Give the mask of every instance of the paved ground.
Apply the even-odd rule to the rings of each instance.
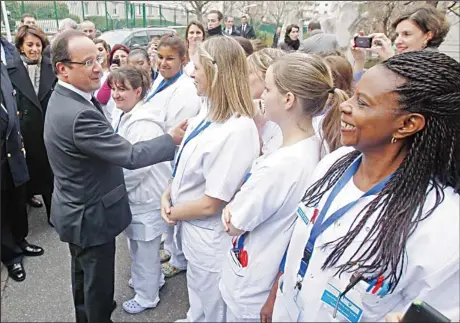
[[[70,265],[70,257],[67,245],[60,241],[55,231],[47,223],[44,208],[31,209],[29,213],[29,224],[30,230],[28,241],[41,246],[45,249],[45,254],[40,257],[25,258],[24,263],[27,276],[25,281],[18,283],[9,278],[4,284],[6,270],[2,269],[1,322],[75,322],[71,292]],[[112,316],[114,322],[172,322],[185,316],[188,306],[185,277],[184,273],[170,279],[166,283],[160,294],[161,301],[156,309],[144,311],[142,314],[132,315],[125,313],[121,307],[122,302],[133,296],[133,291],[128,285],[130,262],[125,239],[121,234],[117,241],[116,270],[115,297],[118,307]]]

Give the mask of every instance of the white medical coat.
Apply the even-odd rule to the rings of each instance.
[[[227,245],[226,256],[221,274],[220,289],[224,300],[233,313],[238,313],[239,317],[246,318],[259,318],[261,309],[267,298],[279,269],[279,265],[287,248],[294,226],[298,202],[302,197],[308,182],[320,158],[319,154],[320,142],[316,135],[287,147],[282,147],[268,155],[263,155],[255,161],[250,171],[251,175],[228,206],[232,215],[231,222],[236,228],[248,232],[244,244],[244,248],[248,253],[248,266],[244,268],[235,263],[232,257],[232,244]]]
[[[159,215],[161,195],[167,186],[168,182],[172,175],[172,169],[170,161],[134,170],[123,169],[128,197],[132,214],[132,222],[125,230],[125,234],[128,238],[136,240],[149,241],[166,231],[167,225]],[[143,106],[142,100],[132,110],[121,117],[113,120],[112,125],[115,129],[118,123],[118,134],[126,139],[132,144],[142,141],[149,140],[164,134],[164,124],[155,113]]]
[[[232,117],[224,123],[213,123],[188,143],[183,151],[171,188],[171,199],[173,205],[199,199],[205,195],[228,202],[234,195],[241,185],[244,177],[249,170],[253,161],[258,157],[260,149],[257,129],[253,120],[247,117]],[[230,239],[224,231],[221,221],[221,210],[217,214],[203,218],[187,221],[181,221],[181,227],[182,249],[188,261],[201,269],[213,272],[220,272],[223,260],[224,246],[227,247]],[[189,125],[184,138],[186,138],[203,119],[197,118],[189,120]],[[178,151],[182,151],[182,144]]]
[[[145,104],[145,107],[149,109],[156,110],[166,124],[166,131],[167,131],[181,122],[186,119],[194,117],[197,115],[201,107],[201,100],[197,94],[197,91],[193,80],[185,74],[183,74],[172,84],[162,91],[158,93]],[[155,81],[152,87],[152,92],[156,89],[164,78],[160,74]],[[146,98],[147,99],[149,97],[150,93]]]
[[[406,245],[407,259],[402,277],[394,293],[381,297],[371,293],[366,293],[367,283],[361,281],[355,288],[359,293],[363,306],[363,315],[361,321],[372,322],[383,321],[388,312],[405,312],[414,300],[421,300],[425,301],[456,323],[459,319],[460,304],[459,271],[460,266],[459,245],[459,195],[451,188],[446,188],[444,200],[427,219],[419,223]],[[348,231],[360,210],[376,196],[370,196],[362,199],[341,218],[336,225],[332,225],[317,239],[304,281],[301,292],[306,310],[301,313],[299,321],[306,322],[335,322],[331,314],[321,304],[321,298],[329,279],[336,273],[336,269],[320,270],[331,249],[322,250],[321,246],[345,235]],[[278,289],[272,321],[292,321],[297,319],[290,318],[286,306],[288,298],[292,298],[299,266],[311,229],[302,219],[298,217],[288,250],[284,274],[281,279],[283,283],[283,292]],[[358,198],[363,194],[350,180],[331,205],[326,218],[341,207]],[[321,161],[312,177],[313,182],[322,177],[334,162],[351,149],[344,147],[330,154]],[[375,217],[371,217],[340,259],[338,265],[350,259],[364,239],[375,221]],[[428,196],[423,209],[424,213],[434,205],[435,194],[432,190]],[[351,274],[342,274],[339,280],[342,286],[348,285]],[[330,192],[324,195],[319,204],[319,210],[323,206]],[[314,209],[310,208],[307,217],[311,217]]]

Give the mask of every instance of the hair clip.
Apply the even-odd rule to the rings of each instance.
[[[331,87],[333,88],[330,88],[327,92],[331,94],[333,94],[335,91],[336,87]]]
[[[215,59],[214,61],[213,59],[212,64],[215,65],[216,63]]]

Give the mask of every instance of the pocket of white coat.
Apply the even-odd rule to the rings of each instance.
[[[239,277],[244,277],[246,268],[243,268],[238,259],[236,255],[233,251],[232,249],[229,250],[228,261],[230,266],[234,274]]]

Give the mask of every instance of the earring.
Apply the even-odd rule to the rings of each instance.
[[[398,140],[394,137],[392,137],[391,144],[395,144],[397,141]]]

